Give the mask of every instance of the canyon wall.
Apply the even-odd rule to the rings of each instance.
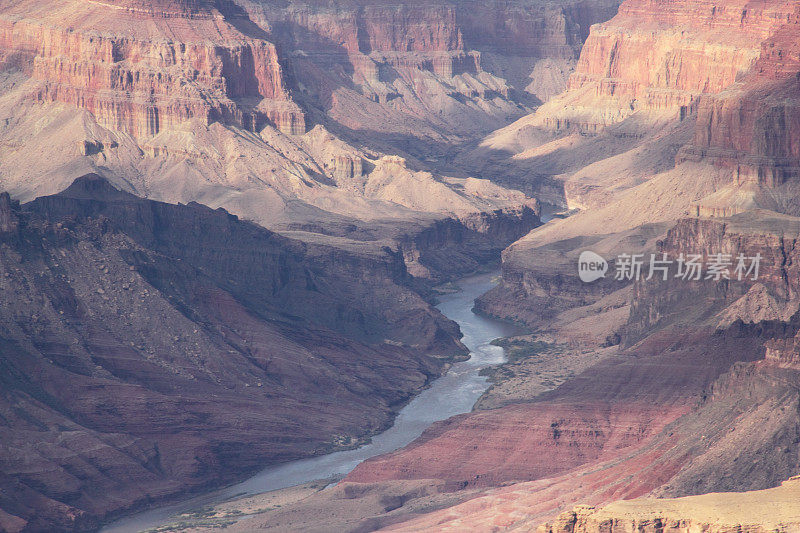
[[[552,251],[578,235],[623,232],[643,223],[667,221],[688,215],[725,216],[758,207],[797,215],[798,148],[797,74],[800,69],[796,40],[799,4],[795,2],[655,2],[631,0],[623,3],[613,20],[593,26],[566,92],[540,107],[536,113],[488,137],[472,161],[494,172],[512,174],[506,182],[584,211],[565,221],[557,221],[551,230],[522,241],[505,252],[506,285],[482,299],[485,311],[532,322],[553,302],[556,310],[607,294],[602,281],[590,287],[569,283],[577,252],[565,266],[563,253]],[[537,257],[543,260],[558,276],[535,264]],[[596,245],[591,238],[580,244],[582,250]],[[652,206],[634,221],[640,205]]]
[[[787,13],[782,27],[762,42],[759,59],[740,81],[721,94],[701,100],[698,110],[698,121],[694,139],[678,156],[678,161],[703,159],[731,168],[737,185],[749,183],[771,187],[776,187],[800,175],[800,144],[795,133],[800,120],[797,81],[800,71],[800,51],[796,37],[800,24],[800,6],[795,6],[794,12]]]
[[[398,232],[403,239],[418,221],[456,220],[486,228],[495,223],[509,236],[508,223],[523,221],[515,236],[532,227],[525,199],[468,181],[423,172],[456,144],[490,130],[538,103],[532,83],[547,80],[549,95],[560,90],[561,81],[546,75],[530,77],[535,68],[544,75],[553,61],[559,71],[569,72],[591,24],[612,15],[619,3],[613,0],[561,2],[423,3],[344,2],[334,7],[320,2],[166,2],[123,1],[51,3],[28,0],[0,8],[0,66],[4,72],[0,108],[12,118],[0,127],[3,188],[23,200],[57,191],[83,172],[101,173],[137,195],[170,202],[200,201],[277,229],[378,224],[377,219],[412,221]],[[399,166],[387,163],[398,150],[412,155]],[[42,149],[52,154],[44,163],[32,164]],[[509,238],[491,247],[494,254]]]
[[[762,2],[734,1],[721,3],[703,0],[672,2],[626,0],[612,19],[593,25],[564,92],[547,100],[532,113],[485,137],[480,146],[467,154],[460,168],[470,168],[482,175],[495,175],[508,184],[555,204],[580,209],[608,204],[635,187],[686,162],[723,162],[737,169],[736,153],[723,145],[729,142],[740,143],[753,136],[755,145],[750,164],[743,153],[739,177],[731,176],[728,184],[747,181],[768,183],[775,172],[791,174],[794,163],[790,162],[793,140],[779,131],[781,123],[793,124],[788,77],[786,89],[772,88],[753,97],[752,113],[723,97],[735,86],[754,87],[748,80],[768,58],[782,66],[769,69],[792,73],[790,45],[796,26],[797,3],[774,0]],[[767,153],[759,171],[758,153],[762,150]],[[770,90],[775,92],[774,99],[763,98]],[[734,212],[709,209],[708,213]]]
[[[666,255],[674,261],[681,255],[698,254],[704,265],[710,264],[716,254],[730,254],[733,267],[740,255],[748,258],[760,256],[758,279],[754,281],[747,275],[740,281],[732,272],[731,279],[716,283],[705,281],[689,281],[677,278],[635,284],[630,317],[627,330],[629,344],[633,344],[654,329],[689,321],[704,322],[717,320],[722,327],[739,320],[745,323],[756,323],[768,321],[788,321],[796,310],[800,292],[798,263],[792,259],[797,253],[798,242],[797,238],[798,222],[794,219],[777,215],[749,213],[722,220],[704,219],[684,219],[672,228],[659,243],[658,252]],[[696,310],[697,315],[687,316],[688,310]]]
[[[539,112],[541,124],[551,129],[596,132],[611,124],[622,120],[636,111],[651,111],[681,119],[696,111],[701,96],[718,93],[731,85],[751,68],[762,53],[761,43],[793,18],[796,7],[794,2],[767,1],[756,4],[743,0],[722,3],[702,0],[687,2],[665,2],[642,0],[628,0],[621,5],[618,14],[610,21],[594,26],[582,50],[575,72],[569,79],[569,92]]]
[[[3,56],[28,56],[31,62],[23,66],[38,83],[31,96],[39,102],[58,102],[78,106],[91,111],[103,126],[139,137],[151,136],[191,119],[199,119],[205,124],[215,121],[233,124],[246,129],[257,130],[269,123],[288,133],[297,134],[305,131],[303,114],[290,98],[275,46],[264,39],[243,34],[234,25],[247,25],[246,18],[236,10],[224,15],[211,2],[121,2],[73,3],[68,14],[58,10],[44,15],[36,2],[24,2],[0,11],[0,46]]]
[[[411,290],[402,256],[385,250],[355,252],[287,239],[224,212],[197,205],[171,205],[144,200],[119,191],[97,176],[86,176],[61,193],[22,206],[0,195],[0,284],[6,296],[0,317],[0,343],[3,347],[2,370],[0,469],[4,490],[0,495],[0,529],[11,531],[93,530],[104,517],[163,499],[229,482],[271,463],[286,461],[350,446],[387,427],[396,411],[452,361],[464,355],[457,328]]]
[[[341,3],[334,8],[319,3],[294,1],[282,6],[254,0],[240,2],[253,21],[269,31],[270,38],[277,43],[298,89],[295,96],[305,106],[321,110],[331,119],[368,143],[394,144],[399,133],[405,137],[400,149],[424,159],[437,159],[448,153],[448,142],[484,134],[561,91],[591,24],[611,17],[620,2],[613,0],[554,2],[455,2],[444,0],[431,3],[412,2],[388,5],[380,2]]]
[[[762,255],[758,279],[688,281],[672,278],[635,282],[627,328],[622,329],[621,349],[554,389],[495,409],[477,411],[436,424],[407,448],[364,462],[345,481],[374,487],[392,480],[436,479],[469,490],[462,504],[388,524],[387,531],[410,531],[433,528],[532,530],[549,519],[541,531],[628,531],[632,528],[685,531],[708,527],[710,531],[790,531],[798,516],[789,494],[781,521],[764,504],[781,496],[709,494],[716,516],[738,517],[730,523],[709,518],[701,512],[710,508],[678,505],[683,499],[613,501],[652,496],[671,498],[730,491],[762,491],[780,484],[800,469],[799,426],[800,374],[798,370],[797,251],[800,226],[795,218],[765,213],[720,220],[682,220],[653,245],[658,254],[700,254],[707,259],[715,253]],[[569,511],[578,502],[592,506]],[[595,315],[603,309],[599,304],[588,311]],[[566,509],[558,521],[549,518]]]
[[[52,9],[30,0],[6,8],[0,14],[0,49],[7,62],[18,64],[40,83],[32,96],[40,102],[60,102],[89,109],[103,125],[141,137],[151,136],[187,120],[219,121],[255,131],[270,123],[289,135],[305,132],[305,115],[295,101],[316,107],[352,128],[358,99],[366,98],[393,128],[404,113],[426,124],[426,129],[445,131],[465,122],[454,115],[458,107],[489,125],[511,114],[531,83],[533,93],[539,81],[529,78],[535,62],[547,58],[559,61],[559,68],[569,70],[592,23],[610,18],[619,2],[604,0],[529,5],[509,2],[409,4],[387,6],[381,3],[343,4],[335,8],[312,2],[291,2],[281,6],[249,0],[238,4],[231,1],[110,1],[72,4]],[[438,108],[449,116],[436,118],[422,110],[422,104]],[[492,55],[488,71],[481,64],[482,50]],[[559,91],[557,87],[542,88],[549,95]]]
[[[626,135],[646,136],[643,124],[662,128],[664,123],[696,119],[693,137],[676,153],[675,163],[694,162],[711,163],[730,172],[730,188],[755,187],[776,188],[800,175],[800,155],[794,130],[798,124],[797,77],[800,67],[796,38],[800,16],[800,3],[778,1],[750,2],[742,0],[721,3],[708,1],[666,2],[629,0],[623,3],[614,19],[595,25],[584,46],[566,92],[539,108],[536,113],[488,139],[492,145],[512,135],[529,145],[524,130],[533,126],[560,136],[571,133],[598,134],[605,131],[605,138],[621,137],[615,146],[624,146]],[[714,198],[698,203],[695,211],[704,215],[726,215],[744,210],[743,204],[773,207],[796,214],[796,207],[785,200],[793,191],[777,191],[778,201],[761,198],[751,190],[746,190],[737,198]],[[566,181],[567,197],[575,186]],[[544,141],[535,138],[531,149]],[[564,170],[573,174],[579,167]]]

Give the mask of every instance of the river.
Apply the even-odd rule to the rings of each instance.
[[[241,483],[178,503],[149,510],[124,518],[105,527],[100,533],[134,533],[168,523],[174,515],[217,503],[234,496],[258,494],[348,473],[365,459],[401,448],[415,439],[434,422],[471,411],[475,402],[488,387],[487,379],[479,375],[481,368],[502,363],[505,358],[503,349],[489,344],[494,339],[520,333],[515,326],[476,315],[472,311],[474,300],[493,286],[496,273],[473,276],[457,282],[462,291],[441,296],[438,308],[443,314],[460,325],[463,335],[462,342],[470,349],[470,360],[454,364],[445,375],[436,380],[403,408],[399,413],[392,427],[373,438],[372,442],[357,449],[338,452],[269,467]]]

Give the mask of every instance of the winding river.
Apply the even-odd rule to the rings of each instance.
[[[493,286],[495,273],[469,277],[459,281],[460,292],[441,296],[438,308],[446,316],[459,324],[464,336],[462,340],[472,353],[469,360],[454,364],[447,374],[436,380],[400,411],[392,427],[373,438],[371,443],[358,448],[291,462],[267,468],[244,482],[172,505],[148,510],[117,521],[105,527],[101,533],[133,533],[168,523],[172,516],[222,501],[234,496],[258,494],[347,473],[365,459],[401,448],[415,439],[432,423],[471,410],[475,402],[488,387],[487,379],[479,375],[479,371],[485,367],[502,363],[505,357],[503,349],[488,343],[494,339],[518,333],[517,328],[512,325],[478,316],[472,312],[474,300]]]

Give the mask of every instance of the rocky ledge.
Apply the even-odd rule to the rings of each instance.
[[[797,501],[800,496],[800,479],[793,477],[776,488],[742,493],[717,493],[674,499],[638,499],[613,503],[601,508],[585,506],[562,514],[554,521],[539,527],[537,533],[606,533],[651,532],[690,533],[700,531],[707,533],[787,533],[800,529],[800,506]]]

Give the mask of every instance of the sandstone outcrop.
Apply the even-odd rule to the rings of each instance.
[[[583,48],[576,69],[569,82],[569,91],[561,102],[555,102],[539,112],[542,124],[549,128],[562,129],[577,128],[583,131],[595,132],[609,124],[623,119],[636,111],[656,111],[670,113],[680,120],[693,112],[701,95],[718,93],[727,88],[750,69],[762,53],[761,43],[794,17],[796,9],[795,2],[769,1],[754,5],[744,0],[738,0],[721,3],[701,0],[688,2],[662,2],[643,0],[631,0],[623,2],[616,17],[594,27]]]
[[[696,160],[701,158],[731,169],[733,183],[737,186],[752,184],[773,188],[800,176],[800,153],[797,147],[796,131],[800,115],[800,95],[797,89],[797,80],[800,73],[800,55],[796,37],[800,22],[800,6],[794,5],[794,11],[785,14],[781,28],[762,42],[759,57],[749,72],[727,90],[718,95],[701,100],[698,111],[698,121],[694,139],[679,155],[679,160]]]
[[[711,533],[763,533],[772,532],[787,533],[800,528],[800,509],[797,504],[799,486],[797,478],[790,478],[779,487],[762,491],[739,493],[717,493],[678,499],[643,499],[618,502],[599,508],[584,506],[560,515],[556,520],[538,528],[538,533],[622,533],[632,531],[668,531],[672,533],[688,533],[696,531]]]
[[[29,62],[24,66],[38,83],[30,96],[38,101],[66,103],[90,110],[101,125],[141,138],[155,135],[190,119],[199,119],[207,123],[219,121],[256,131],[269,122],[285,133],[296,134],[305,132],[303,112],[291,100],[275,46],[261,37],[243,13],[227,2],[79,2],[44,5],[40,2],[21,2],[0,11],[0,48],[5,57],[29,56]],[[249,35],[236,28],[245,28]]]

